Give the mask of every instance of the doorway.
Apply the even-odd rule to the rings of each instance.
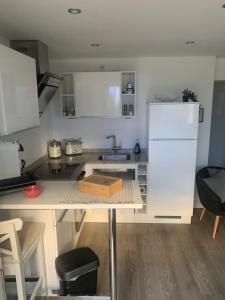
[[[225,167],[225,81],[215,81],[214,86],[213,101],[212,106],[211,129],[210,136],[209,155],[209,159],[208,164],[211,166],[216,166]]]

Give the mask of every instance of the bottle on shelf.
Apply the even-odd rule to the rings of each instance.
[[[128,113],[127,108],[127,104],[124,104],[123,107],[123,115],[125,115],[125,117]]]
[[[129,105],[129,116],[133,116],[134,114],[134,105]]]
[[[141,150],[140,145],[138,140],[136,140],[136,143],[134,149],[134,153],[136,154],[140,154],[141,152]]]

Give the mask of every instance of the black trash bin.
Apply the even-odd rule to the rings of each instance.
[[[97,271],[99,264],[99,259],[93,250],[87,247],[83,247],[81,248],[77,248],[62,254],[57,257],[55,263],[56,271],[58,276],[60,280],[60,295],[63,296],[70,295],[74,296],[93,295],[93,296],[97,294]]]

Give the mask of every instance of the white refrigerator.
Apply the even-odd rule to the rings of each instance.
[[[149,212],[154,218],[163,219],[178,220],[183,218],[190,221],[193,213],[194,189],[195,180],[196,158],[198,130],[199,103],[194,103],[172,102],[170,103],[149,103],[149,110],[148,146],[149,156]]]

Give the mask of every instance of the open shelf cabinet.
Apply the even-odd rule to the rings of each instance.
[[[121,86],[122,114],[123,117],[134,117],[136,113],[136,72],[134,71],[122,71],[121,74]]]
[[[72,73],[64,73],[62,74],[64,78],[64,79],[60,88],[61,108],[62,114],[64,117],[71,118],[75,118],[76,116],[75,94],[75,89],[74,84],[75,86],[74,77],[74,73],[70,72]]]
[[[144,164],[138,164],[137,169],[137,179],[139,183],[139,186],[142,199],[144,204],[142,209],[137,209],[135,210],[135,214],[147,214],[147,207],[149,203],[148,202],[149,196],[148,198],[149,193],[148,186],[148,164],[146,163],[142,163]]]

